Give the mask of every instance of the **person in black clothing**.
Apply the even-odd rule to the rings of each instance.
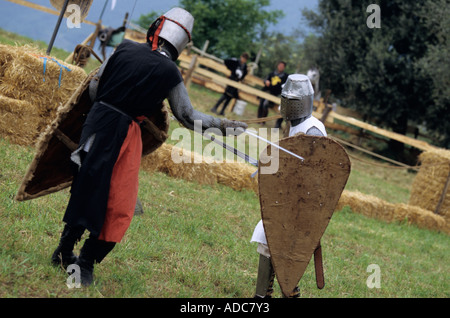
[[[286,81],[288,77],[288,74],[284,72],[286,65],[285,61],[279,61],[275,70],[269,74],[266,78],[264,82],[265,86],[264,85],[263,90],[275,96],[279,96],[282,90],[282,86]],[[275,107],[275,103],[272,102],[265,99],[261,99],[258,110],[258,118],[267,117],[269,109]],[[280,128],[283,120],[281,117],[276,123],[275,128]]]
[[[235,58],[226,59],[225,62],[226,67],[232,72],[228,79],[235,81],[242,81],[247,74],[247,61],[249,57],[248,53],[244,53],[241,55],[239,60]],[[238,98],[238,89],[232,86],[228,85],[225,90],[223,94],[219,99],[216,104],[211,110],[213,113],[217,113],[217,110],[221,103],[224,103],[221,112],[220,110],[220,115],[224,115],[224,112],[232,98]]]
[[[139,167],[142,154],[142,145],[140,121],[162,111],[163,101],[166,97],[175,117],[182,125],[190,129],[194,129],[194,121],[201,121],[202,131],[211,128],[216,128],[223,134],[238,134],[248,127],[245,123],[218,118],[198,112],[192,106],[180,72],[175,62],[183,49],[190,40],[194,19],[185,9],[173,8],[155,21],[149,29],[146,44],[125,40],[102,66],[97,74],[100,78],[96,91],[91,94],[94,101],[83,126],[79,146],[71,155],[75,170],[69,202],[63,220],[66,224],[64,228],[58,245],[52,256],[52,263],[65,267],[74,263],[79,267],[81,284],[88,287],[93,281],[94,264],[100,263],[123,237],[131,222],[137,200]],[[73,252],[74,247],[86,229],[90,233],[77,257]]]

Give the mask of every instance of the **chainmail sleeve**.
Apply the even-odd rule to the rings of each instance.
[[[321,137],[325,135],[316,127],[314,126],[310,128],[306,133],[308,135],[317,136]]]
[[[172,111],[177,120],[184,126],[189,129],[194,130],[194,121],[201,121],[202,131],[203,131],[209,128],[221,128],[221,119],[202,113],[194,109],[191,103],[185,86],[183,82],[181,82],[171,90],[167,98]]]

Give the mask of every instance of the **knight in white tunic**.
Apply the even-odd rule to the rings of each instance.
[[[327,136],[324,124],[312,115],[313,107],[314,90],[308,77],[301,74],[291,74],[288,78],[282,90],[280,111],[283,118],[291,123],[291,127],[289,132],[289,136],[293,136],[300,133],[317,136]],[[270,252],[267,243],[266,237],[262,220],[260,220],[256,226],[252,235],[251,242],[258,242],[257,252],[260,254],[259,262],[258,273],[255,297],[271,297],[273,290],[273,284],[275,275],[270,257]],[[299,292],[297,286],[290,295],[283,295],[287,297],[299,297]]]

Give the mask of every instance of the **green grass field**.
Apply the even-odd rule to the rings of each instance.
[[[66,297],[70,298],[101,297],[227,298],[252,297],[255,289],[258,257],[255,246],[250,240],[254,227],[260,218],[259,200],[252,191],[236,191],[221,185],[207,186],[170,177],[164,174],[141,171],[139,197],[144,207],[144,214],[135,217],[123,240],[95,270],[96,282],[89,288],[71,289],[66,285],[67,273],[50,265],[50,257],[58,242],[63,225],[62,219],[69,196],[68,190],[26,202],[16,202],[14,198],[24,174],[34,155],[34,148],[15,145],[0,137],[0,285],[0,297]],[[353,213],[348,207],[335,213],[322,239],[326,284],[324,290],[318,290],[315,284],[314,270],[311,262],[299,285],[302,297],[310,298],[323,297],[355,298],[368,297],[450,297],[449,274],[450,270],[449,235],[418,228],[405,222],[390,224]],[[352,170],[346,189],[374,195],[390,202],[408,202],[411,184],[415,174],[404,170],[385,168],[353,160]],[[207,112],[220,95],[193,84],[189,94],[196,109]],[[366,271],[371,264],[379,265],[381,288],[369,288],[366,283],[372,272]],[[30,43],[25,39],[0,31],[0,43]],[[244,118],[255,117],[257,107],[248,104]],[[281,297],[280,290],[276,284],[274,297]],[[171,131],[179,125],[172,122]],[[68,53],[61,52],[60,58],[64,58]]]

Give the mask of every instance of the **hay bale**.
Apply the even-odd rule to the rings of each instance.
[[[344,191],[335,210],[340,210],[345,206],[349,206],[353,212],[361,214],[365,216],[382,220],[389,222],[400,222],[405,221],[409,224],[414,224],[421,228],[440,231],[450,234],[450,229],[445,219],[441,216],[437,215],[430,211],[419,207],[401,203],[397,204],[390,203],[371,195],[363,194],[357,191],[353,192],[345,190]]]
[[[0,123],[0,130],[7,136],[15,136],[14,140],[20,139],[20,145],[27,141],[32,144],[35,138],[52,121],[55,116],[57,108],[68,100],[87,76],[83,69],[63,62],[52,57],[45,56],[40,50],[32,46],[16,46],[0,45],[0,96],[2,96],[0,106],[3,119]],[[12,125],[19,119],[26,120],[25,124],[21,120],[19,125]],[[12,111],[11,105],[18,106]],[[11,120],[8,123],[7,118]]]
[[[170,176],[200,183],[212,185],[218,183],[228,186],[236,190],[249,189],[257,193],[258,189],[257,177],[251,179],[251,175],[255,170],[255,168],[243,163],[206,163],[199,155],[168,144],[164,144],[150,155],[144,157],[141,164],[143,169],[149,172],[157,171],[165,173]],[[363,194],[359,192],[351,192],[344,190],[337,207],[336,211],[340,210],[345,206],[350,206],[353,212],[361,214],[371,218],[375,218],[389,222],[400,222],[405,221],[423,228],[440,231],[450,234],[450,228],[444,218],[420,207],[404,204],[392,204],[374,196]],[[178,154],[187,160],[190,159],[190,163],[174,163],[172,159],[172,153]],[[193,163],[197,160],[202,163]]]
[[[257,182],[257,178],[251,178],[251,175],[256,169],[244,163],[207,163],[199,154],[192,152],[167,144],[163,144],[160,148],[143,158],[141,165],[143,169],[150,172],[157,171],[165,173],[170,176],[183,179],[189,181],[195,181],[201,184],[215,185],[216,183],[228,186],[236,190],[248,189],[257,192],[258,188]],[[175,163],[172,159],[172,153],[179,154],[183,162],[179,163]]]
[[[230,187],[235,190],[239,190],[248,189],[258,193],[258,177],[256,176],[252,178],[251,175],[257,170],[256,167],[250,166],[247,164],[235,162],[236,163],[214,163],[214,172],[217,182],[217,183],[225,185]]]
[[[450,150],[437,149],[421,153],[419,157],[421,164],[420,170],[413,182],[409,204],[434,212],[439,204],[446,183],[450,173]],[[450,225],[450,190],[448,190],[443,200],[439,210],[439,215],[442,216]]]
[[[36,140],[39,134],[38,132],[41,128],[40,123],[35,119],[41,116],[39,110],[28,102],[10,98],[0,95],[0,135],[8,138],[13,143],[21,145],[30,145]]]
[[[9,91],[9,97],[28,101],[40,108],[44,108],[50,110],[55,110],[60,104],[65,102],[70,97],[87,75],[84,70],[76,66],[71,65],[52,57],[46,56],[36,48],[31,46],[16,46],[0,45],[0,64],[2,68],[2,76],[0,79],[1,84],[6,84],[15,88]],[[24,92],[33,93],[28,98]],[[37,100],[35,96],[40,96]],[[44,72],[44,64],[45,66],[45,75]]]

